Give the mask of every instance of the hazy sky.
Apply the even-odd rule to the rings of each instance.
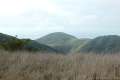
[[[95,37],[101,35],[118,34],[119,36],[120,32],[120,0],[0,0],[0,32],[12,35],[17,35],[21,38],[30,38],[34,39],[42,36],[52,32],[64,32],[75,35],[75,36],[80,37]]]

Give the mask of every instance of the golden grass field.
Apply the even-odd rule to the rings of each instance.
[[[113,55],[113,54],[106,55],[88,54],[81,54],[81,53],[65,55],[53,54],[32,53],[24,52],[19,52],[13,53],[2,51],[0,51],[0,80],[120,80],[120,54]]]

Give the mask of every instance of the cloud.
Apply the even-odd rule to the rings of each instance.
[[[64,32],[71,33],[78,36],[85,35],[88,37],[90,36],[88,35],[96,36],[104,34],[108,34],[113,33],[119,34],[120,31],[119,30],[120,22],[119,24],[120,18],[120,8],[119,10],[120,5],[120,1],[116,0],[2,0],[4,1],[0,1],[0,26],[1,30],[0,31],[5,33],[12,34],[12,35],[16,34],[23,35],[20,37],[25,37],[36,38],[33,36],[37,35],[37,37],[40,37],[40,35],[46,34],[50,32],[55,32],[60,31]]]

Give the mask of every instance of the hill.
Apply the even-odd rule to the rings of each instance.
[[[61,51],[63,53],[68,53],[77,51],[77,48],[81,47],[84,43],[85,42],[89,39],[81,39],[81,40],[71,35],[61,32],[56,32],[54,33],[49,34],[45,36],[43,36],[43,37],[36,40],[38,42],[52,47],[58,50],[59,51]]]
[[[15,37],[8,35],[0,33],[0,49],[11,51],[17,51],[21,50],[28,51],[34,51],[49,52],[56,52],[58,51],[48,46],[41,44],[40,44],[37,42],[33,40],[27,39],[19,39]]]
[[[44,43],[43,44],[45,43],[49,45],[58,45],[63,44],[67,44],[70,43],[66,41],[70,41],[73,40],[77,39],[77,38],[68,34],[61,32],[54,32],[56,33],[52,33],[42,37],[42,38],[36,40],[40,43]],[[68,43],[66,43],[66,42],[67,42]]]
[[[91,53],[89,52],[98,53],[116,53],[120,52],[120,36],[114,35],[110,35],[108,36],[104,36],[98,37],[92,40],[85,45],[80,49],[80,52],[86,52],[89,53],[87,52]]]
[[[24,47],[25,50],[32,51],[37,51],[51,53],[58,53],[60,52],[55,49],[46,45],[42,44],[39,43],[33,40],[29,40],[29,43],[28,41]]]

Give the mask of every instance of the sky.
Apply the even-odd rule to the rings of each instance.
[[[92,38],[103,35],[120,35],[120,0],[0,0],[0,32],[3,33],[15,36],[16,35],[18,35],[19,38],[27,38],[36,39],[47,34],[55,32],[64,32],[75,36],[81,38]]]

